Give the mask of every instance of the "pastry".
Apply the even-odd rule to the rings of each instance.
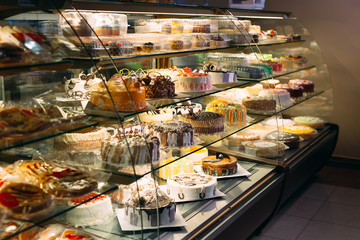
[[[216,192],[217,181],[214,177],[207,175],[199,173],[189,173],[187,174],[182,174],[176,175],[171,178],[167,179],[167,192],[169,196],[175,199],[175,201],[187,201],[198,200],[215,196]]]
[[[175,85],[174,83],[169,76],[159,76],[153,77],[145,76],[144,78],[140,78],[140,80],[143,84],[143,86],[145,89],[145,97],[148,98],[171,98],[175,96]]]
[[[191,124],[180,121],[172,122],[153,123],[145,127],[145,133],[158,137],[160,141],[160,145],[163,147],[185,147],[193,145],[195,141],[194,138],[194,129]]]
[[[250,154],[256,156],[270,158],[281,157],[284,155],[285,149],[286,148],[284,144],[280,142],[265,140],[260,140],[256,141],[252,141],[245,144],[245,153]]]
[[[295,126],[284,127],[284,131],[296,134],[303,138],[305,140],[309,140],[315,137],[317,133],[317,131],[313,128],[306,126],[301,126],[293,125]]]
[[[161,110],[153,110],[141,113],[138,115],[141,122],[144,123],[150,123],[166,121],[171,121],[173,118],[173,113],[170,111],[159,109]]]
[[[294,148],[298,148],[300,144],[300,137],[297,135],[296,134],[282,131],[273,131],[265,136],[265,139],[269,140],[278,141],[282,142],[290,148],[292,149]]]
[[[159,186],[154,185],[154,180],[150,178],[146,178],[142,182],[138,183],[138,191],[133,191],[130,198],[125,201],[125,220],[130,224],[136,226],[140,226],[143,228],[161,226],[167,225],[175,221],[176,206],[174,200],[168,196],[157,187]],[[144,182],[146,179],[149,183]]]
[[[71,133],[64,134],[54,138],[54,148],[58,150],[65,151],[74,151],[93,150],[101,148],[101,142],[110,135],[107,132],[106,128],[90,127]]]
[[[255,112],[260,111],[258,112],[274,111],[276,108],[276,100],[271,96],[253,96],[251,97],[247,97],[243,99],[243,104],[247,109],[252,111]]]
[[[34,217],[39,214],[43,215],[47,213],[53,205],[54,201],[53,197],[49,194],[45,192],[40,188],[36,186],[30,184],[24,183],[9,183],[0,189],[0,207],[3,207],[8,213],[14,217],[22,219],[30,219]]]
[[[274,87],[280,83],[280,81],[276,79],[272,79],[270,80],[264,80],[260,82],[263,86],[263,88],[276,88]]]
[[[293,119],[296,124],[311,127],[317,129],[323,128],[325,123],[326,122],[322,119],[318,117],[308,116],[298,116]]]
[[[205,134],[209,134],[223,132],[224,130],[224,116],[218,113],[208,112],[201,112],[194,114],[190,114],[182,116],[179,117],[180,120],[189,123],[193,128],[195,132],[196,133]]]
[[[82,72],[79,74],[78,78],[65,79],[65,88],[66,96],[73,99],[77,100],[81,99],[85,99],[89,100],[90,98],[90,89],[93,84],[102,82],[102,80],[101,79],[96,77],[96,75],[97,71],[95,72],[87,75]]]
[[[186,158],[191,159],[194,165],[203,163],[202,162],[202,159],[208,156],[208,150],[207,148],[200,145],[194,145],[196,146],[188,147],[184,147],[180,149],[180,156],[185,156],[186,154]]]
[[[278,89],[282,89],[288,91],[290,93],[290,97],[295,99],[298,98],[303,97],[304,89],[302,86],[296,85],[283,84],[279,84],[274,88]]]
[[[234,157],[225,154],[219,153],[215,155],[209,156],[203,159],[202,162],[202,168],[204,173],[208,175],[215,176],[226,176],[236,174],[237,170],[237,159]]]
[[[71,199],[68,203],[69,207],[77,206],[71,210],[66,212],[65,216],[68,223],[75,226],[88,226],[102,224],[107,221],[114,217],[114,212],[112,206],[110,197],[106,195],[100,195],[94,192],[89,193],[83,196]]]
[[[240,104],[230,103],[226,101],[218,100],[214,100],[207,105],[206,110],[206,111],[218,113],[222,114],[225,118],[225,122],[230,123],[228,124],[237,123],[245,123],[246,121],[247,112],[245,106],[244,106]]]
[[[314,91],[314,84],[313,82],[309,80],[293,79],[294,80],[289,80],[288,84],[291,85],[298,85],[303,87],[305,93],[313,93]]]

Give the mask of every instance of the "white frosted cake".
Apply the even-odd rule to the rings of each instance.
[[[172,77],[175,82],[175,90],[178,92],[193,92],[211,90],[212,88],[212,84],[211,77],[209,77],[207,73],[192,72],[190,68],[186,68],[182,69],[178,69],[179,73],[180,74],[174,74]]]
[[[259,92],[258,96],[271,96],[272,98],[276,100],[277,105],[283,107],[287,107],[291,105],[292,104],[290,96],[290,94],[288,91],[281,89],[271,89],[267,90],[263,90]]]
[[[171,178],[167,179],[167,191],[168,195],[175,199],[175,201],[187,201],[198,200],[215,196],[216,192],[217,180],[213,177],[208,175],[197,173],[189,173],[187,174],[182,174],[176,175]]]
[[[72,199],[68,203],[69,206],[73,206],[80,205],[75,208],[67,212],[66,213],[66,221],[70,224],[77,226],[86,226],[102,224],[110,220],[114,217],[114,212],[112,206],[110,197],[106,195],[97,196],[98,194],[94,192],[84,195],[84,196]],[[96,197],[90,201],[86,201],[94,197]]]
[[[208,74],[211,78],[212,85],[213,84],[217,84],[228,83],[237,82],[237,77],[235,72],[224,72],[221,71],[217,72],[208,72]]]

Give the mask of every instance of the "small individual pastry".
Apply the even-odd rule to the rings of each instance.
[[[263,88],[276,88],[274,87],[280,83],[280,81],[276,79],[272,79],[270,80],[264,80],[260,82],[263,86]]]
[[[259,140],[257,141],[252,141],[245,144],[245,153],[250,154],[256,156],[270,158],[282,157],[283,156],[285,152],[285,148],[286,148],[284,144],[280,142],[264,140]]]
[[[189,114],[184,116],[180,116],[179,119],[184,122],[191,124],[191,126],[193,126],[195,133],[206,134],[210,134],[214,133],[223,132],[224,130],[224,117],[223,115],[219,113],[209,112],[200,112],[196,114]]]
[[[299,116],[294,118],[294,121],[296,124],[311,127],[317,129],[323,128],[325,123],[326,122],[322,119],[318,117],[308,116]]]
[[[303,87],[304,88],[304,92],[307,93],[313,93],[314,91],[314,83],[312,81],[308,80],[297,79],[293,79],[288,82],[289,85],[298,85]]]
[[[297,135],[293,133],[281,131],[275,131],[270,133],[265,136],[265,139],[269,140],[278,141],[282,142],[290,148],[298,148],[300,144],[300,137]]]
[[[202,168],[204,173],[208,175],[215,176],[227,176],[236,174],[237,170],[237,160],[235,157],[220,153],[218,153],[215,155],[209,156],[203,159],[202,162]]]
[[[45,214],[47,210],[49,210],[51,206],[53,206],[54,201],[52,196],[44,191],[40,188],[34,185],[29,184],[25,183],[9,183],[1,189],[0,194],[0,206],[4,208],[13,216],[17,218],[24,219],[31,219],[34,215],[39,214]]]
[[[192,160],[194,165],[197,165],[202,163],[202,159],[208,156],[208,150],[207,148],[200,145],[194,145],[196,146],[188,147],[184,147],[180,149],[180,156],[182,156],[186,155],[186,158],[190,159]],[[192,154],[188,155],[187,154],[191,153]]]
[[[309,140],[315,137],[317,133],[317,131],[313,128],[306,126],[301,126],[293,125],[295,126],[284,127],[284,131],[296,134],[303,138],[305,140]]]

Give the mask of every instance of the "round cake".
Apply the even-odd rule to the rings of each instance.
[[[246,122],[247,111],[244,105],[234,103],[230,103],[226,101],[218,100],[214,100],[207,105],[206,110],[206,111],[218,113],[222,114],[225,118],[225,122],[230,123],[228,124],[237,123],[242,123]]]
[[[169,196],[175,199],[175,201],[189,201],[198,200],[215,196],[216,192],[217,181],[214,177],[207,175],[199,173],[189,173],[187,174],[182,174],[176,175],[171,178],[167,179],[167,192]]]
[[[186,157],[187,158],[193,161],[193,164],[198,165],[202,163],[202,159],[208,156],[208,150],[207,148],[200,145],[194,145],[196,146],[181,148],[180,151],[180,156],[182,156],[187,155]],[[186,154],[190,154],[188,155]]]
[[[68,223],[75,226],[88,226],[102,224],[110,220],[114,217],[114,213],[111,202],[111,198],[107,195],[103,195],[97,196],[100,194],[93,192],[80,197],[71,199],[68,203],[69,206],[77,206],[71,210],[66,212],[65,216]]]
[[[215,176],[225,176],[232,175],[236,174],[237,170],[237,160],[235,157],[229,156],[225,154],[218,153],[218,154],[210,156],[207,157],[202,160],[202,168],[204,173],[208,175]]]
[[[281,157],[284,155],[285,151],[285,145],[282,143],[274,141],[263,140],[260,140],[256,141],[252,141],[245,144],[245,153],[250,154],[256,156],[270,158]]]
[[[251,97],[247,97],[243,99],[243,104],[247,109],[252,111],[255,112],[274,111],[276,108],[276,100],[271,96],[253,96]]]
[[[212,89],[212,85],[211,78],[205,73],[194,72],[189,68],[186,68],[182,69],[177,69],[179,73],[173,76],[173,78],[175,82],[175,88],[177,92],[193,92],[210,90]]]
[[[227,138],[228,144],[229,149],[234,150],[243,150],[244,148],[244,142],[258,140],[260,139],[260,135],[250,132],[242,132],[231,135]]]
[[[130,111],[141,110],[146,108],[145,92],[144,88],[140,87],[141,84],[137,82],[130,77],[123,77],[122,79],[120,75],[115,75],[107,82],[107,86],[114,101],[117,110],[122,111]],[[115,111],[114,105],[102,81],[99,83],[95,84],[91,87],[90,102],[101,109],[111,111]],[[124,84],[125,81],[127,88],[127,90]]]
[[[138,115],[140,119],[141,122],[146,123],[150,123],[166,121],[170,121],[173,119],[173,115],[171,111],[164,110],[160,109],[161,110],[153,110],[141,113]]]
[[[90,150],[99,149],[103,140],[109,136],[108,132],[107,132],[106,128],[92,127],[84,129],[74,132],[61,135],[54,138],[54,148],[58,150],[65,151],[77,151]]]
[[[314,92],[314,84],[313,82],[309,80],[293,79],[294,80],[289,80],[288,84],[291,85],[298,85],[303,87],[304,88],[304,92],[306,93],[310,93]]]
[[[274,88],[278,89],[282,89],[288,91],[290,93],[290,97],[293,98],[298,98],[303,97],[304,89],[302,86],[296,85],[283,84],[279,84]]]
[[[191,124],[180,121],[174,122],[175,121],[171,122],[153,123],[145,127],[145,133],[158,137],[160,141],[161,146],[166,147],[185,147],[190,146],[195,144],[194,135],[194,129]]]
[[[326,122],[322,119],[318,117],[308,116],[299,116],[294,118],[294,122],[297,124],[310,127],[317,129],[323,128],[325,123]]]
[[[317,131],[313,128],[306,126],[299,126],[295,125],[295,126],[284,127],[284,131],[296,134],[303,138],[305,140],[309,140],[315,137],[317,133]]]
[[[265,136],[265,139],[269,140],[278,141],[282,142],[283,143],[292,149],[294,148],[298,148],[300,144],[300,137],[297,135],[296,134],[283,131],[273,131]]]
[[[259,96],[270,96],[274,99],[276,100],[276,104],[282,107],[287,107],[291,105],[292,104],[290,94],[288,91],[281,89],[271,89],[269,90],[262,90],[259,94]]]
[[[189,114],[184,116],[180,116],[179,119],[184,122],[191,124],[193,126],[195,133],[206,134],[210,134],[214,133],[223,132],[224,130],[224,117],[222,114],[210,112],[198,112],[200,113],[193,114]]]

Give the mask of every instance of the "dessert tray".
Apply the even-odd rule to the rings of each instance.
[[[125,208],[116,208],[115,211],[117,217],[122,231],[139,231],[147,229],[158,229],[158,226],[150,227],[144,227],[131,225],[130,223],[126,222],[125,217]],[[175,218],[173,222],[169,224],[159,226],[159,228],[171,228],[187,226],[185,220],[179,211],[176,211],[175,216]]]
[[[241,167],[239,163],[237,163],[237,171],[236,173],[232,175],[222,176],[212,176],[218,179],[226,178],[243,177],[247,176],[246,177],[251,175],[251,173],[247,171],[247,170],[242,167]],[[200,165],[195,165],[193,170],[199,173],[203,173],[202,166]]]

